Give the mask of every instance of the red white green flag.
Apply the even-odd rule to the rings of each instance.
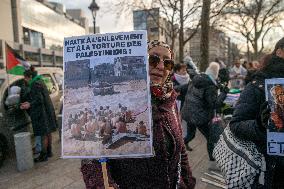
[[[30,64],[24,59],[13,49],[6,43],[5,45],[6,47],[6,65],[7,73],[15,75],[23,75],[24,71],[29,69],[30,68]]]

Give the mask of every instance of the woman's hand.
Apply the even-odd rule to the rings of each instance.
[[[261,105],[260,110],[260,121],[261,121],[260,125],[263,129],[267,129],[268,127],[268,121],[270,117],[270,114],[271,110],[267,101],[266,101]]]
[[[26,110],[30,108],[30,103],[29,102],[25,102],[20,105],[20,109],[25,110]]]

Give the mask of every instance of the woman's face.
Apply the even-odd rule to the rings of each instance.
[[[277,103],[280,105],[284,105],[284,94],[280,94],[282,95],[278,95],[276,99],[277,99]]]
[[[284,59],[284,49],[279,48],[276,52],[276,55],[281,58]]]
[[[239,60],[237,60],[235,61],[235,65],[238,69],[240,66],[241,65]]]
[[[171,54],[170,50],[164,47],[159,46],[155,46],[157,47],[154,47],[148,51],[150,57],[151,55],[158,56],[160,59],[156,66],[154,65],[149,64],[149,68],[150,80],[155,84],[163,85],[171,71],[168,69],[164,69],[166,68],[164,62],[164,60],[168,60],[171,59]]]

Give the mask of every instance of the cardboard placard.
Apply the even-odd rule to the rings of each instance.
[[[265,80],[266,99],[268,102],[271,109],[271,113],[270,119],[268,124],[267,137],[267,152],[269,155],[273,155],[284,156],[284,102],[284,78],[280,78],[276,79],[269,79]]]
[[[147,35],[146,31],[135,31],[131,32],[101,34],[64,38],[64,101],[63,114],[62,137],[62,158],[115,158],[138,157],[148,157],[153,156],[152,133],[151,101],[150,94],[150,82],[148,70]]]

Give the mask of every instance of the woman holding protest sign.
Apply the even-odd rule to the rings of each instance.
[[[111,187],[118,188],[169,189],[178,188],[189,189],[193,189],[195,185],[195,179],[192,175],[187,156],[181,132],[181,126],[179,117],[175,102],[177,95],[174,91],[170,76],[172,70],[174,65],[172,52],[168,45],[159,41],[153,41],[148,43],[149,63],[149,71],[151,83],[152,110],[153,124],[153,144],[155,153],[155,157],[145,158],[138,158],[109,160],[107,163],[109,183]],[[81,170],[83,174],[84,181],[87,189],[103,188],[104,186],[101,165],[97,160],[84,160],[82,164]]]
[[[257,149],[260,153],[264,154],[266,162],[266,169],[264,182],[264,186],[260,186],[258,182],[260,178],[256,178],[252,188],[262,188],[277,189],[284,188],[284,182],[283,178],[284,172],[284,161],[283,157],[271,156],[267,155],[267,151],[266,146],[267,146],[266,135],[267,137],[266,131],[268,123],[270,116],[270,109],[267,102],[265,100],[265,94],[264,85],[265,79],[278,78],[284,78],[284,37],[278,41],[272,54],[267,56],[263,59],[262,68],[254,77],[251,83],[248,84],[242,93],[233,115],[232,121],[230,123],[230,130],[236,137],[245,141],[252,141],[256,145]]]

